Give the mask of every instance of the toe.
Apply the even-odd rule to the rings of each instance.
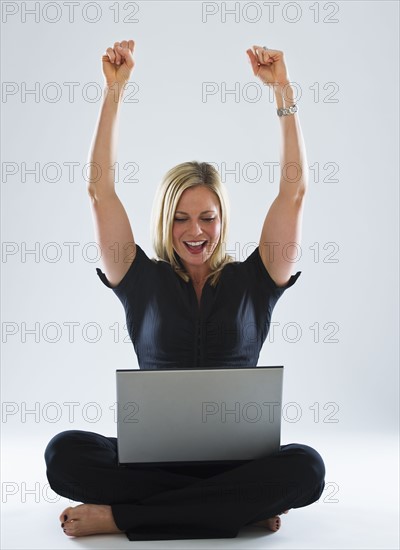
[[[281,521],[279,516],[275,516],[273,517],[254,524],[255,525],[261,526],[273,532],[278,531],[281,525]]]
[[[64,522],[68,520],[68,517],[70,513],[73,508],[71,507],[66,507],[62,512],[59,517],[60,522]]]
[[[270,530],[274,532],[278,530],[280,530],[279,529],[281,525],[281,521],[279,516],[276,516],[268,520],[267,521],[267,526]]]
[[[64,533],[68,536],[76,536],[79,529],[79,522],[76,520],[72,519],[64,523]]]

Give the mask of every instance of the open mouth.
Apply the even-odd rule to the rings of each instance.
[[[193,254],[197,254],[199,253],[206,247],[207,241],[197,241],[199,242],[191,241],[187,241],[189,242],[184,242],[186,248]]]

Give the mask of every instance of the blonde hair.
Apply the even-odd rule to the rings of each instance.
[[[176,210],[181,196],[186,189],[198,186],[204,186],[214,193],[219,201],[221,220],[221,228],[220,237],[217,245],[208,261],[211,271],[207,278],[213,287],[217,284],[223,267],[235,259],[224,252],[223,248],[226,244],[229,222],[229,204],[227,195],[220,178],[218,171],[210,164],[203,162],[192,161],[182,163],[170,169],[164,176],[157,190],[153,205],[151,230],[153,247],[158,260],[169,262],[178,275],[187,282],[191,279],[173,248],[172,229]]]

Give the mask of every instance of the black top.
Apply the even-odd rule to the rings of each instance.
[[[213,288],[207,281],[203,288],[200,306],[192,282],[185,282],[173,269],[169,263],[150,259],[140,246],[136,245],[136,257],[121,282],[113,289],[102,270],[96,268],[97,273],[103,283],[113,290],[124,306],[128,332],[132,341],[141,369],[248,367],[256,366],[261,348],[268,334],[273,308],[284,291],[295,283],[301,272],[292,275],[286,286],[278,287],[268,273],[259,254],[258,246],[244,262],[233,262],[224,266],[217,285]]]

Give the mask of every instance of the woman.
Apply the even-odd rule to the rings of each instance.
[[[291,275],[292,264],[284,252],[286,243],[299,243],[303,202],[307,181],[307,161],[298,116],[293,108],[280,114],[283,141],[281,161],[283,167],[279,193],[268,211],[261,234],[260,244],[243,263],[235,261],[225,251],[228,223],[227,198],[217,171],[208,163],[186,162],[172,168],[165,176],[159,188],[153,211],[153,243],[158,260],[151,260],[135,242],[127,215],[115,191],[112,167],[116,161],[117,126],[124,85],[129,79],[134,66],[134,41],[116,42],[103,58],[105,93],[91,154],[93,169],[88,188],[98,242],[102,249],[104,273],[98,268],[97,273],[104,284],[113,290],[124,305],[128,328],[141,368],[256,366],[260,350],[267,335],[273,308],[284,291],[295,283],[301,272]],[[289,509],[305,506],[319,499],[324,487],[324,464],[319,454],[307,445],[293,444],[281,446],[280,451],[266,458],[243,462],[238,466],[208,465],[144,469],[118,467],[116,439],[89,432],[67,431],[55,436],[48,444],[45,454],[49,484],[58,494],[85,504],[66,508],[60,515],[61,526],[67,536],[125,532],[130,540],[235,537],[243,525],[256,524],[276,532],[280,526],[280,515]],[[278,110],[293,106],[293,93],[282,52],[255,46],[247,51],[255,75],[274,89]]]

